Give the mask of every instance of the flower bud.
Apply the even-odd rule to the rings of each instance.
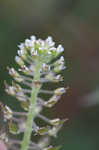
[[[17,56],[15,58],[16,63],[20,66],[23,66],[24,64],[23,59],[22,61],[21,57]]]
[[[13,68],[11,68],[7,67],[8,71],[9,69],[9,74],[18,82],[22,82],[24,80],[17,71]]]

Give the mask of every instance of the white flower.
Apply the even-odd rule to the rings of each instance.
[[[17,57],[16,55],[15,60],[18,64],[21,60],[22,59],[18,56]]]
[[[60,58],[61,63],[62,62],[64,62],[64,57],[62,55]]]
[[[18,50],[18,54],[20,57],[24,56],[24,50],[22,49],[23,50]]]
[[[33,47],[31,50],[31,55],[33,56],[37,56],[38,55],[37,51],[33,50],[35,49]]]
[[[17,63],[22,66],[23,64],[24,66],[24,63],[22,59],[20,58],[22,57],[16,56],[15,59],[16,63]]]
[[[31,41],[32,40],[26,39],[25,41],[25,45],[28,49],[29,48],[31,44],[30,45]]]
[[[16,74],[15,70],[13,69],[15,68],[9,68],[9,74],[12,75]]]
[[[56,51],[56,48],[54,47],[52,47],[48,50],[52,51]]]
[[[54,43],[53,40],[51,36],[50,36],[46,39],[46,43],[47,42],[49,47],[51,47],[55,45],[55,41]]]
[[[62,52],[64,51],[64,47],[63,49],[62,45],[59,45],[57,48],[57,52],[61,53]]]
[[[21,49],[24,49],[24,43],[19,43],[21,44],[17,46]]]
[[[33,35],[29,38],[33,41],[35,41],[36,40],[36,36]]]

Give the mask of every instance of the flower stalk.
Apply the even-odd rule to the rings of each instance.
[[[33,82],[32,94],[31,95],[30,102],[30,106],[27,118],[26,127],[26,131],[24,135],[24,140],[23,138],[22,146],[21,150],[27,150],[29,146],[31,134],[32,132],[32,124],[33,120],[35,117],[36,109],[35,111],[36,107],[36,103],[37,97],[40,87],[36,86],[35,82],[34,84]],[[42,62],[38,62],[38,65],[37,63],[34,79],[34,81],[39,81],[40,79],[40,71],[41,67],[40,63]]]

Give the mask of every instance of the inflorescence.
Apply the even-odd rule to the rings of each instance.
[[[12,85],[10,86],[5,82],[6,91],[9,95],[13,96],[19,101],[22,108],[22,112],[16,112],[12,111],[8,106],[1,107],[3,108],[3,114],[5,115],[5,119],[8,125],[8,128],[11,135],[16,134],[14,135],[22,133],[23,137],[23,138],[22,142],[16,139],[7,138],[3,132],[0,138],[4,140],[7,144],[8,145],[8,149],[13,150],[21,149],[22,150],[55,150],[59,150],[61,146],[58,146],[54,147],[50,145],[50,137],[56,137],[58,132],[61,128],[63,124],[67,119],[62,120],[58,118],[54,119],[50,119],[43,115],[42,111],[44,107],[49,108],[53,107],[59,100],[60,99],[62,94],[66,92],[67,88],[61,87],[58,88],[54,90],[44,89],[44,84],[47,88],[48,87],[50,82],[55,83],[59,83],[57,82],[63,81],[63,77],[58,73],[66,68],[64,64],[64,57],[60,54],[65,50],[63,49],[62,45],[58,45],[57,49],[55,46],[55,42],[53,42],[52,37],[49,36],[46,40],[38,39],[37,40],[35,36],[31,36],[30,39],[26,39],[25,42],[18,45],[19,51],[18,49],[18,54],[15,58],[16,63],[19,65],[19,69],[17,71],[13,68],[7,67],[9,73],[13,78]],[[28,137],[30,130],[31,137],[34,132],[34,135],[39,136],[41,135],[43,137],[37,142],[32,142],[32,140],[26,145],[25,141],[27,137],[26,136],[26,132]],[[44,126],[41,126],[36,122],[37,118],[38,118],[44,121]],[[43,98],[42,94],[48,95],[49,99],[47,100]],[[28,129],[30,125],[31,129]],[[29,119],[30,116],[31,122]]]

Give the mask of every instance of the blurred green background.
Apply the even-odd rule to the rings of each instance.
[[[8,104],[12,108],[16,109],[17,106],[18,109],[19,103],[15,106],[16,102],[11,98],[5,94],[4,89],[4,80],[10,81],[11,80],[5,67],[15,65],[14,57],[15,57],[17,50],[17,45],[33,34],[37,36],[45,39],[49,35],[51,35],[57,44],[62,43],[65,49],[65,54],[67,69],[64,74],[65,78],[65,86],[69,85],[70,89],[67,94],[63,96],[61,101],[53,108],[53,112],[56,112],[56,116],[64,117],[68,117],[69,121],[64,125],[64,127],[60,133],[58,139],[56,140],[58,144],[61,143],[63,144],[63,150],[99,150],[99,0],[20,0],[22,1],[14,0],[0,0],[0,94],[0,98],[3,102]]]

